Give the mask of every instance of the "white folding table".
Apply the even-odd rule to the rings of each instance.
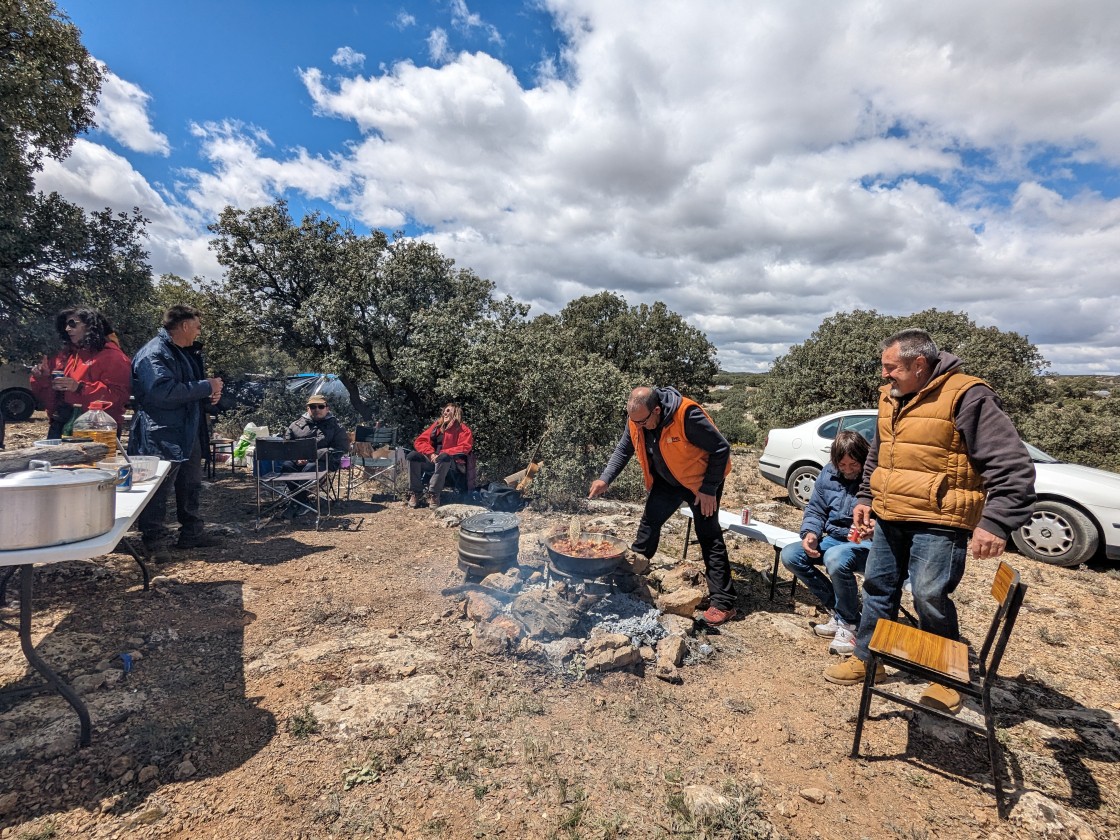
[[[0,590],[1,597],[9,577],[17,570],[21,573],[19,636],[21,648],[28,662],[77,711],[81,726],[80,746],[87,746],[90,742],[90,719],[86,706],[70,686],[61,680],[39,655],[31,642],[31,622],[33,591],[33,568],[35,564],[45,564],[88,559],[112,552],[122,540],[156,490],[166,478],[170,463],[160,460],[156,476],[147,482],[135,483],[130,490],[116,493],[116,511],[112,528],[101,536],[77,542],[40,548],[0,551],[0,567],[14,567],[5,574]],[[144,559],[127,541],[126,546],[141,568],[144,588],[148,587],[149,575]]]
[[[743,525],[740,516],[721,509],[719,513],[719,522],[721,529],[755,540],[768,543],[774,548],[773,568],[771,574],[769,600],[773,601],[778,577],[781,549],[790,544],[800,542],[801,538],[797,533],[752,519],[749,525]],[[694,512],[686,505],[682,505],[680,512],[687,520],[682,559],[686,559],[690,542],[696,542],[690,540]],[[797,582],[795,576],[791,590],[791,599]]]

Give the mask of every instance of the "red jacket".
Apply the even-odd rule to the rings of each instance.
[[[454,422],[445,431],[439,452],[451,455],[468,455],[473,449],[473,435],[469,427],[462,423]],[[431,438],[433,432],[438,426],[438,420],[418,435],[413,444],[415,450],[426,455],[439,454],[432,445]]]
[[[30,378],[33,392],[50,417],[56,410],[64,405],[78,406],[86,410],[92,402],[101,400],[113,403],[106,411],[120,426],[131,391],[131,363],[129,358],[120,348],[114,336],[110,338],[101,351],[83,349],[75,351],[70,349],[61,350],[46,361],[47,376],[43,376],[34,369]],[[51,386],[50,371],[60,371],[82,384],[80,390],[71,392],[55,391]]]
[[[473,450],[473,435],[469,427],[462,423],[456,422],[444,430],[442,442],[439,452],[454,456],[460,456],[466,459],[466,469],[467,489],[471,490],[476,486],[477,476],[477,464]],[[428,456],[438,454],[433,446],[431,439],[432,432],[438,427],[438,420],[416,437],[413,447],[416,451]]]

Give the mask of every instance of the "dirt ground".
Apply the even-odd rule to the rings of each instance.
[[[180,552],[145,592],[136,565],[127,553],[37,569],[33,644],[84,695],[93,716],[93,744],[77,750],[77,717],[54,693],[0,700],[0,837],[9,838],[693,838],[1120,838],[1120,649],[1114,624],[1120,577],[1113,563],[1066,571],[1007,554],[1030,589],[1001,671],[999,734],[1018,804],[1009,821],[997,819],[983,740],[876,701],[860,760],[849,759],[858,690],[826,684],[827,643],[809,631],[816,607],[802,586],[792,604],[786,586],[772,603],[762,576],[774,558],[767,544],[731,540],[742,617],[707,637],[712,653],[682,670],[683,684],[664,683],[638,668],[595,676],[508,654],[489,658],[473,650],[459,596],[440,594],[465,578],[456,565],[458,533],[428,511],[363,496],[318,532],[299,521],[254,530],[252,477],[222,467],[204,490],[205,514],[229,535],[227,547]],[[756,470],[754,453],[738,454],[722,505],[729,510],[749,504],[756,519],[797,530],[801,515]],[[991,613],[992,561],[972,561],[956,598],[967,637],[978,644]],[[0,689],[34,683],[12,628],[17,619],[14,581],[0,610]],[[41,436],[44,423],[10,424],[8,448]],[[522,535],[567,519],[527,511],[520,514]],[[631,536],[636,508],[608,509],[620,536]],[[676,557],[683,539],[683,519],[667,528],[662,553]],[[120,653],[132,656],[131,672],[123,674]]]

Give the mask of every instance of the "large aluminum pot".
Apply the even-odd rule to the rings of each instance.
[[[111,530],[115,516],[115,475],[105,470],[86,468],[72,469],[36,469],[0,476],[0,550],[30,549],[65,544],[94,538]]]

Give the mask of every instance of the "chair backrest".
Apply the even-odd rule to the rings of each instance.
[[[285,440],[273,437],[258,437],[255,442],[255,458],[258,462],[267,461],[274,461],[279,462],[301,460],[312,462],[317,461],[317,444],[315,438],[308,438],[292,440]]]
[[[979,654],[978,671],[982,679],[986,681],[994,679],[1019,612],[1027,587],[1021,580],[1019,572],[1005,562],[1000,561],[993,582],[991,593],[998,606]]]
[[[355,429],[354,441],[368,443],[375,448],[386,445],[391,446],[396,446],[398,428],[394,426],[386,426],[372,427],[359,425]]]

